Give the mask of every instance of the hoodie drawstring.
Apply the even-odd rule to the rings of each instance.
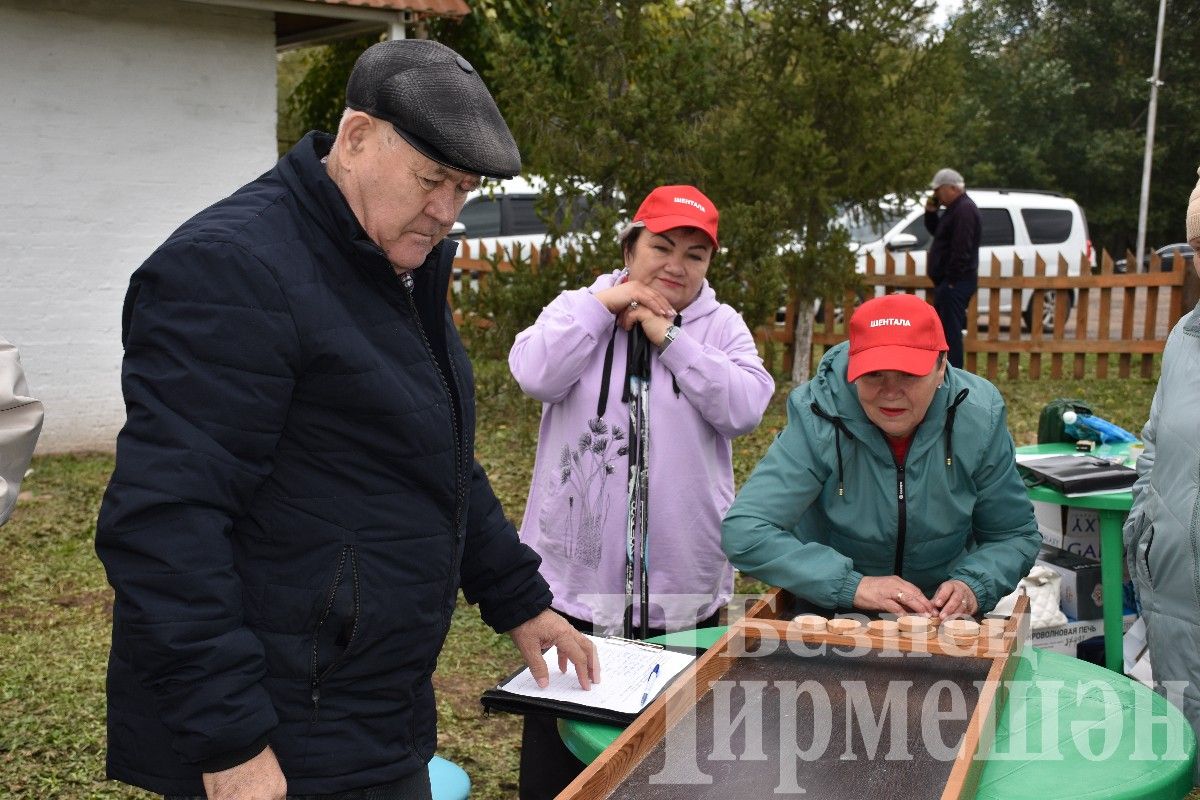
[[[835,445],[838,467],[838,496],[844,496],[844,475],[843,460],[840,439],[843,432],[852,442],[856,438],[849,430],[841,418],[837,416],[824,413],[814,401],[810,406],[812,412],[819,417],[833,424],[835,428]]]
[[[966,399],[969,393],[969,388],[963,388],[957,395],[947,411],[944,433],[945,461],[947,468],[953,466],[952,449],[952,434],[955,417],[958,406]]]
[[[615,339],[616,331],[618,326],[614,323],[612,332],[605,354],[601,383],[597,409],[597,418],[603,418],[606,411],[610,385],[610,376],[614,354]]]
[[[680,396],[680,390],[674,373],[672,373],[672,385],[674,393],[677,398]],[[674,325],[681,328],[683,324],[683,318],[681,313],[677,313],[673,321]]]
[[[603,417],[606,411],[611,381],[611,373],[614,355],[616,332],[619,326],[615,323],[606,349],[597,408],[597,417]],[[631,366],[636,362],[631,343],[630,351],[627,358],[626,377],[622,394],[622,401],[628,403],[630,399],[628,395],[629,373]],[[672,372],[672,388],[677,399],[681,393],[675,376]],[[682,314],[677,314],[674,319],[673,324],[678,327],[682,327],[683,323]]]

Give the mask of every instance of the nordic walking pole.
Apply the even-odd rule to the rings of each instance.
[[[630,411],[629,483],[627,526],[625,636],[633,639],[633,625],[632,612],[635,577],[640,590],[640,607],[639,632],[642,639],[648,636],[649,623],[648,560],[647,550],[648,536],[648,507],[649,395],[651,346],[640,326],[635,324],[629,335],[626,398]]]

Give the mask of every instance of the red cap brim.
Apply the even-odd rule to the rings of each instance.
[[[660,234],[670,229],[684,227],[700,229],[712,240],[714,248],[718,247],[715,233],[704,226],[697,224],[697,220],[693,217],[678,215],[669,215],[640,220],[645,227],[653,233]]]
[[[880,345],[850,355],[847,371],[847,382],[853,382],[864,374],[875,371],[894,370],[916,375],[927,375],[932,371],[940,351],[899,345]]]

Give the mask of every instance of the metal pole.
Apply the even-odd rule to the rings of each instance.
[[[1155,48],[1153,72],[1149,81],[1151,89],[1147,122],[1147,128],[1140,201],[1136,250],[1136,269],[1141,270],[1145,251],[1145,238],[1147,221],[1153,146],[1156,120],[1158,87],[1163,83],[1159,80],[1163,34],[1167,0],[1160,0]]]
[[[649,626],[648,553],[649,490],[648,481],[649,430],[649,406],[651,346],[640,325],[635,325],[630,332],[627,344],[627,384],[623,399],[627,397],[630,413],[629,478],[627,518],[625,597],[623,633],[625,638],[647,639]],[[634,584],[639,586],[640,614],[636,630],[633,621]]]

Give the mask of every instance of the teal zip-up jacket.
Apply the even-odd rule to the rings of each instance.
[[[943,581],[960,579],[974,592],[981,611],[989,611],[1032,568],[1041,540],[1030,501],[1015,465],[1013,442],[1007,428],[1005,404],[997,389],[985,379],[950,367],[911,443],[904,465],[898,467],[882,431],[869,421],[858,400],[856,387],[846,381],[848,343],[830,349],[820,363],[815,378],[793,390],[788,400],[788,423],[738,494],[723,523],[722,546],[735,568],[824,608],[849,609],[862,576],[899,575],[917,585],[930,598]]]

